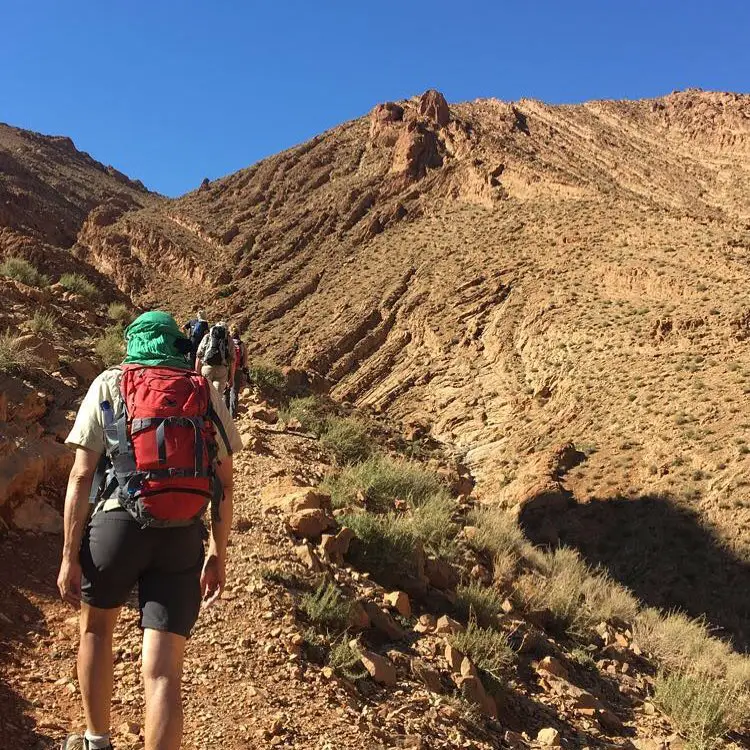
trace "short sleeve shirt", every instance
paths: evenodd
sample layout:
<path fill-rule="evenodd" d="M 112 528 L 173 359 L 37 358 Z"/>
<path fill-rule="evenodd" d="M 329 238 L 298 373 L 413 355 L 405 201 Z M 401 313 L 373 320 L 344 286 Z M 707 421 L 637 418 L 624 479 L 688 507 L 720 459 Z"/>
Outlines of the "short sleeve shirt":
<path fill-rule="evenodd" d="M 119 368 L 112 368 L 104 371 L 94 380 L 82 402 L 72 429 L 65 442 L 69 445 L 88 449 L 101 454 L 105 450 L 104 433 L 104 419 L 101 406 L 102 402 L 108 401 L 116 414 L 121 405 L 120 383 L 122 372 Z M 220 435 L 217 440 L 218 446 L 218 456 L 220 460 L 230 454 L 238 452 L 243 448 L 242 440 L 222 398 L 214 388 L 210 386 L 209 391 L 212 405 L 226 433 L 229 445 L 225 445 Z"/>

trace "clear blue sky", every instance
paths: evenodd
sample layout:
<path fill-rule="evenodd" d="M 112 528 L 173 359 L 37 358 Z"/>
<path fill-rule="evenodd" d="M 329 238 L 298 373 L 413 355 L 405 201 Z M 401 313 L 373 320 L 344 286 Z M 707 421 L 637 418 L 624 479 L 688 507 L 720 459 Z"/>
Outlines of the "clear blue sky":
<path fill-rule="evenodd" d="M 531 96 L 552 102 L 575 102 L 595 98 L 635 98 L 655 96 L 691 86 L 747 92 L 750 87 L 750 1 L 735 0 L 441 0 L 0 0 L 0 121 L 48 133 L 71 135 L 77 146 L 169 196 L 195 189 L 203 178 L 225 175 L 367 111 L 378 102 L 439 88 L 451 102 L 491 96 L 508 100 Z"/>

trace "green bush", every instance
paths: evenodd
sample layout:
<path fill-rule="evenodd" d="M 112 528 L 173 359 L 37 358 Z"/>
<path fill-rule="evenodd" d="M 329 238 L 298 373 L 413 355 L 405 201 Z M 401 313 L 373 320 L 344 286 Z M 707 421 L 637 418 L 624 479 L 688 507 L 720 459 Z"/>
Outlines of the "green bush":
<path fill-rule="evenodd" d="M 17 336 L 13 333 L 7 331 L 0 334 L 0 372 L 5 373 L 25 373 L 34 368 L 41 366 L 41 362 L 38 357 L 29 352 L 27 348 L 18 342 Z"/>
<path fill-rule="evenodd" d="M 22 258 L 14 257 L 8 257 L 0 266 L 0 275 L 16 280 L 28 286 L 37 287 L 49 286 L 49 278 L 38 271 L 36 267 L 29 262 Z"/>
<path fill-rule="evenodd" d="M 99 294 L 98 289 L 82 275 L 75 273 L 66 273 L 61 276 L 58 283 L 64 288 L 71 292 L 80 295 L 89 299 L 95 299 Z"/>
<path fill-rule="evenodd" d="M 352 604 L 333 583 L 323 581 L 313 593 L 307 593 L 303 596 L 300 606 L 311 622 L 320 627 L 337 632 L 343 631 L 348 627 Z"/>
<path fill-rule="evenodd" d="M 107 313 L 109 318 L 115 323 L 125 328 L 133 321 L 133 314 L 126 304 L 117 302 L 113 302 L 108 307 Z"/>
<path fill-rule="evenodd" d="M 489 628 L 480 627 L 476 622 L 471 620 L 465 632 L 451 636 L 451 643 L 472 661 L 476 667 L 491 677 L 498 685 L 502 685 L 507 678 L 510 669 L 514 661 L 514 653 L 505 634 Z"/>
<path fill-rule="evenodd" d="M 460 584 L 456 590 L 456 607 L 463 616 L 469 619 L 475 619 L 484 624 L 490 624 L 503 611 L 500 597 L 495 590 L 476 582 L 466 585 Z"/>
<path fill-rule="evenodd" d="M 414 463 L 382 456 L 373 456 L 362 463 L 350 466 L 326 480 L 326 488 L 331 494 L 334 505 L 340 507 L 356 503 L 359 492 L 364 495 L 367 509 L 375 512 L 387 512 L 392 509 L 396 499 L 404 501 L 412 507 L 416 507 L 436 497 L 448 498 L 448 490 L 436 474 L 426 470 Z"/>
<path fill-rule="evenodd" d="M 281 419 L 286 422 L 295 419 L 300 423 L 303 429 L 319 436 L 323 434 L 327 420 L 331 414 L 332 406 L 316 396 L 290 398 L 288 406 L 281 413 Z"/>
<path fill-rule="evenodd" d="M 285 379 L 283 374 L 279 368 L 271 364 L 262 361 L 256 360 L 249 365 L 248 370 L 250 384 L 262 392 L 269 393 L 278 392 L 283 390 L 285 383 Z"/>
<path fill-rule="evenodd" d="M 46 313 L 41 310 L 37 310 L 29 323 L 29 327 L 34 333 L 50 335 L 54 334 L 57 328 L 58 319 L 56 315 L 52 313 Z"/>
<path fill-rule="evenodd" d="M 117 325 L 108 329 L 96 342 L 94 348 L 96 353 L 107 367 L 119 364 L 123 361 L 125 354 L 125 345 L 123 329 Z"/>
<path fill-rule="evenodd" d="M 345 634 L 335 642 L 329 654 L 328 663 L 331 668 L 342 676 L 354 682 L 358 680 L 363 679 L 369 674 L 361 663 L 361 654 L 358 649 L 353 647 Z"/>
<path fill-rule="evenodd" d="M 373 453 L 373 442 L 365 426 L 360 422 L 355 420 L 335 417 L 331 417 L 326 420 L 321 438 L 322 445 L 334 455 L 336 462 L 340 465 L 346 465 L 360 462 L 368 458 Z"/>
<path fill-rule="evenodd" d="M 688 746 L 694 750 L 712 750 L 729 731 L 741 728 L 748 717 L 747 708 L 748 696 L 735 687 L 729 686 L 725 682 L 708 679 L 706 675 L 682 673 L 669 673 L 659 672 L 655 682 L 654 702 L 671 718 L 675 725 L 688 740 Z"/>

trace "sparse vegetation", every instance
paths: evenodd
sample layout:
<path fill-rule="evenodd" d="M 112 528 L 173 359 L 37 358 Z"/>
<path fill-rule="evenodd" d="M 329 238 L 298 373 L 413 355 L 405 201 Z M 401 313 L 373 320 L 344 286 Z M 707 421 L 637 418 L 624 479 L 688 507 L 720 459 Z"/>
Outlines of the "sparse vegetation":
<path fill-rule="evenodd" d="M 387 512 L 393 508 L 395 500 L 400 500 L 415 508 L 433 498 L 448 497 L 447 489 L 437 475 L 410 461 L 394 459 L 386 456 L 374 456 L 360 464 L 350 466 L 327 480 L 326 487 L 331 493 L 336 508 L 356 504 L 359 493 L 364 497 L 367 509 L 376 512 Z"/>
<path fill-rule="evenodd" d="M 354 682 L 368 676 L 368 672 L 362 665 L 360 660 L 361 656 L 359 650 L 353 647 L 345 634 L 335 641 L 330 651 L 328 661 L 329 666 L 342 676 Z"/>
<path fill-rule="evenodd" d="M 465 585 L 458 585 L 456 592 L 456 607 L 461 614 L 468 619 L 475 619 L 484 624 L 490 624 L 502 611 L 502 601 L 494 589 L 475 582 Z"/>
<path fill-rule="evenodd" d="M 93 300 L 99 296 L 99 291 L 94 284 L 89 281 L 82 275 L 75 273 L 66 273 L 61 276 L 58 283 L 64 288 L 71 292 Z"/>
<path fill-rule="evenodd" d="M 271 393 L 279 391 L 284 387 L 285 380 L 282 371 L 274 365 L 260 360 L 255 360 L 249 364 L 248 371 L 250 384 L 262 392 Z"/>
<path fill-rule="evenodd" d="M 351 603 L 332 582 L 323 581 L 313 593 L 306 593 L 302 598 L 300 606 L 311 622 L 317 626 L 333 632 L 341 632 L 347 628 L 351 609 Z"/>
<path fill-rule="evenodd" d="M 19 343 L 17 336 L 11 332 L 7 331 L 0 334 L 0 373 L 24 373 L 41 365 L 40 360 L 29 351 L 26 347 Z"/>
<path fill-rule="evenodd" d="M 321 441 L 322 445 L 332 452 L 339 465 L 353 464 L 367 459 L 373 453 L 373 442 L 364 424 L 358 420 L 334 417 L 330 417 L 325 421 Z"/>
<path fill-rule="evenodd" d="M 15 257 L 9 257 L 0 264 L 0 275 L 20 282 L 28 286 L 40 288 L 49 285 L 49 278 L 45 275 L 41 274 L 35 266 L 23 258 Z"/>
<path fill-rule="evenodd" d="M 125 328 L 133 321 L 133 313 L 124 303 L 114 302 L 109 305 L 107 310 L 108 316 L 113 322 Z"/>
<path fill-rule="evenodd" d="M 53 313 L 37 310 L 29 323 L 30 329 L 35 333 L 41 335 L 45 335 L 52 336 L 56 331 L 58 320 L 57 316 Z"/>
<path fill-rule="evenodd" d="M 121 363 L 125 355 L 125 347 L 124 336 L 122 328 L 117 325 L 108 329 L 96 342 L 94 346 L 95 353 L 102 359 L 105 366 L 109 367 Z"/>
<path fill-rule="evenodd" d="M 300 423 L 303 429 L 319 436 L 323 433 L 326 421 L 332 413 L 332 405 L 317 396 L 293 397 L 287 406 L 280 414 L 282 420 L 287 422 L 294 419 Z"/>
<path fill-rule="evenodd" d="M 451 636 L 451 641 L 459 651 L 467 655 L 476 666 L 500 685 L 504 684 L 514 660 L 514 653 L 505 634 L 493 629 L 481 627 L 472 619 L 464 632 Z"/>

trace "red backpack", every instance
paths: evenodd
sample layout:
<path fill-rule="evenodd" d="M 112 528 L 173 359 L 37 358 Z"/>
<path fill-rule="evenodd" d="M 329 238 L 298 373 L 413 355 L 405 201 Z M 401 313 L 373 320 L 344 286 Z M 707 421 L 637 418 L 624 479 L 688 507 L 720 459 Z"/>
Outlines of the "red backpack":
<path fill-rule="evenodd" d="M 195 522 L 211 503 L 215 517 L 224 492 L 215 472 L 217 461 L 216 428 L 227 439 L 223 426 L 211 403 L 208 380 L 190 370 L 125 364 L 120 385 L 123 405 L 116 416 L 104 405 L 107 468 L 101 497 L 117 496 L 120 503 L 143 526 L 182 526 Z"/>

